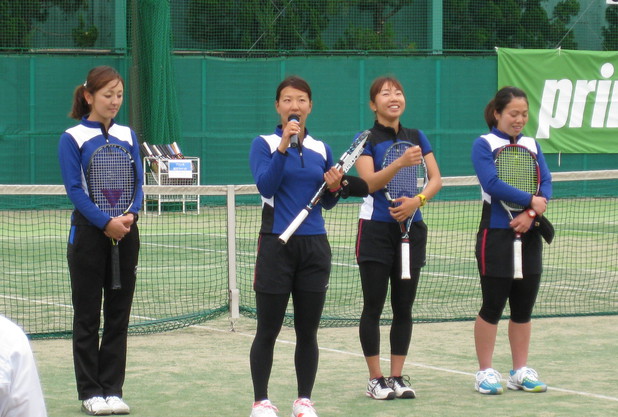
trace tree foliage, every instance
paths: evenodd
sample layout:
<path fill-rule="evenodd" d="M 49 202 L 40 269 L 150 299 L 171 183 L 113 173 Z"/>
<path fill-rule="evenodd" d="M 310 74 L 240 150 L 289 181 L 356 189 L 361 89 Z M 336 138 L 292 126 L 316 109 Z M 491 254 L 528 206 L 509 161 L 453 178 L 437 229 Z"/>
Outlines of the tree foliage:
<path fill-rule="evenodd" d="M 66 13 L 74 13 L 83 7 L 87 7 L 87 0 L 0 0 L 0 36 L 0 48 L 21 49 L 30 47 L 32 30 L 37 22 L 43 22 L 47 19 L 50 8 L 56 6 Z"/>
<path fill-rule="evenodd" d="M 327 49 L 322 39 L 322 34 L 337 10 L 339 1 L 335 0 L 274 0 L 266 2 L 259 0 L 191 0 L 187 21 L 191 38 L 201 46 L 213 49 L 232 49 L 275 50 L 305 49 L 316 50 Z"/>
<path fill-rule="evenodd" d="M 607 27 L 602 28 L 603 40 L 603 49 L 610 51 L 618 51 L 618 7 L 607 7 L 605 14 L 606 20 L 608 23 Z"/>
<path fill-rule="evenodd" d="M 555 48 L 560 46 L 564 48 L 573 49 L 577 48 L 573 32 L 567 28 L 572 18 L 579 13 L 580 7 L 578 0 L 563 0 L 556 4 L 550 18 L 542 4 L 548 0 L 446 0 L 444 7 L 444 48 L 456 50 L 487 50 L 496 47 L 525 48 Z"/>
<path fill-rule="evenodd" d="M 414 17 L 414 23 L 405 20 L 414 12 L 426 13 L 433 0 L 184 0 L 182 26 L 187 31 L 176 38 L 184 43 L 179 47 L 205 50 L 295 52 L 336 50 L 375 51 L 401 50 L 415 48 L 415 42 L 424 43 L 428 37 L 424 15 Z M 553 48 L 578 49 L 572 25 L 581 8 L 578 0 L 443 0 L 442 45 L 445 50 L 474 51 L 487 51 L 497 47 L 524 48 Z M 99 0 L 0 0 L 0 48 L 20 50 L 32 47 L 33 33 L 37 26 L 48 19 L 52 6 L 74 16 Z M 603 38 L 603 47 L 607 50 L 618 50 L 618 7 L 608 7 L 605 14 L 608 25 L 599 29 Z M 97 39 L 98 29 L 78 15 L 77 26 L 70 31 L 75 46 L 92 46 Z M 410 25 L 420 23 L 413 35 L 409 35 Z"/>
<path fill-rule="evenodd" d="M 266 2 L 262 0 L 191 0 L 187 21 L 191 38 L 201 47 L 213 49 L 288 50 L 325 50 L 329 48 L 323 38 L 325 32 L 336 16 L 357 13 L 367 17 L 367 24 L 363 25 L 349 26 L 330 47 L 336 49 L 375 49 L 380 50 L 397 48 L 394 41 L 395 32 L 390 21 L 401 9 L 412 4 L 412 0 L 276 0 Z"/>

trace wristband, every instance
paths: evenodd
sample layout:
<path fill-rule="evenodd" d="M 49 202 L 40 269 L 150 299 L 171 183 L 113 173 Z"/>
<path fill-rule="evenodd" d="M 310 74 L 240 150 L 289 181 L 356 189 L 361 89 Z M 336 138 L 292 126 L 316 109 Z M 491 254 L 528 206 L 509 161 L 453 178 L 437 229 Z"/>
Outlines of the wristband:
<path fill-rule="evenodd" d="M 422 194 L 417 194 L 416 197 L 418 197 L 420 201 L 420 207 L 424 206 L 427 202 L 426 196 Z"/>
<path fill-rule="evenodd" d="M 334 189 L 330 189 L 328 190 L 332 193 L 336 193 L 342 189 L 342 188 L 341 184 L 338 188 Z"/>

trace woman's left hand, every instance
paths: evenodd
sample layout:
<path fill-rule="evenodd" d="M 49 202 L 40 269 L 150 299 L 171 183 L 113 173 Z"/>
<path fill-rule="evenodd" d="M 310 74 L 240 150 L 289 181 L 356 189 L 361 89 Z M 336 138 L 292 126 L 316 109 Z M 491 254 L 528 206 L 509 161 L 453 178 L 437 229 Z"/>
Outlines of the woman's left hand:
<path fill-rule="evenodd" d="M 400 203 L 393 207 L 389 207 L 390 214 L 397 222 L 402 222 L 409 218 L 418 208 L 420 204 L 420 199 L 413 197 L 401 197 L 394 200 L 394 203 Z"/>

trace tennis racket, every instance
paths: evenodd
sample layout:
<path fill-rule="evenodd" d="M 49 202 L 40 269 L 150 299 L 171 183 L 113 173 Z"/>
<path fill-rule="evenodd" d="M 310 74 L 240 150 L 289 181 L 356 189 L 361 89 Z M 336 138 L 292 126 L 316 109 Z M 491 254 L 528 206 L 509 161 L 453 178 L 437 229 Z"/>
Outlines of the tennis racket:
<path fill-rule="evenodd" d="M 127 213 L 133 204 L 137 189 L 137 175 L 135 163 L 130 153 L 123 146 L 108 143 L 95 150 L 90 159 L 87 171 L 87 184 L 90 197 L 100 210 L 113 217 L 121 216 Z M 115 239 L 111 239 L 111 267 L 112 289 L 121 289 L 119 252 L 118 243 Z"/>
<path fill-rule="evenodd" d="M 538 194 L 540 185 L 540 178 L 538 162 L 535 154 L 523 146 L 515 144 L 510 144 L 499 149 L 495 158 L 495 164 L 498 178 L 507 184 L 520 190 L 534 195 Z M 522 256 L 522 248 L 521 233 L 515 233 L 513 245 L 513 275 L 514 279 L 523 279 Z M 520 213 L 525 207 L 512 202 L 501 200 L 500 203 L 507 212 L 512 221 L 515 213 Z"/>
<path fill-rule="evenodd" d="M 341 168 L 343 173 L 347 173 L 354 164 L 362 152 L 370 133 L 370 130 L 365 130 L 357 137 L 351 145 L 341 156 L 335 167 L 337 168 Z M 307 205 L 290 224 L 284 232 L 279 237 L 279 241 L 285 245 L 291 236 L 299 227 L 313 209 L 319 202 L 327 188 L 327 183 L 324 182 Z"/>
<path fill-rule="evenodd" d="M 413 197 L 420 193 L 426 186 L 428 181 L 424 159 L 421 159 L 421 164 L 413 166 L 408 166 L 401 168 L 387 184 L 384 190 L 387 200 L 393 205 L 395 205 L 394 200 L 401 197 Z M 401 231 L 401 279 L 411 279 L 410 264 L 410 249 L 409 245 L 410 241 L 409 236 L 412 221 L 416 211 L 415 211 L 404 221 L 399 223 Z M 382 164 L 383 169 L 392 163 L 404 154 L 406 150 L 417 145 L 404 141 L 397 141 L 386 150 Z"/>

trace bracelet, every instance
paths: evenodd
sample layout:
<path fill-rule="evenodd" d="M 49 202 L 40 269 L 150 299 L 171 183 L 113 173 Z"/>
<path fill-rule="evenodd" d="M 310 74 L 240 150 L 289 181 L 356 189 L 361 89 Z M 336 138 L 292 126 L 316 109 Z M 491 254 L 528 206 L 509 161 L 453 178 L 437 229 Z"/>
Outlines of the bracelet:
<path fill-rule="evenodd" d="M 427 202 L 426 196 L 422 194 L 417 194 L 416 197 L 418 197 L 420 201 L 420 207 L 424 206 Z"/>

